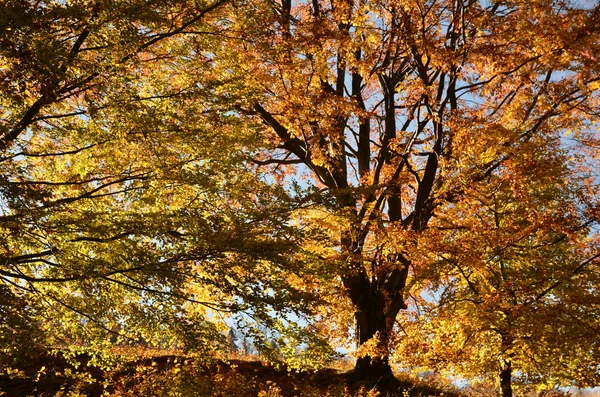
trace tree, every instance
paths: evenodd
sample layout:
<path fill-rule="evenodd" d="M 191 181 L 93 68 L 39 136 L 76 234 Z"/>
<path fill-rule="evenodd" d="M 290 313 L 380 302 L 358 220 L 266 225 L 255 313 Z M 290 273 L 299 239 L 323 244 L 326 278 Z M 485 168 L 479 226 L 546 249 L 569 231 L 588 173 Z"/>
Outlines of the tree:
<path fill-rule="evenodd" d="M 344 220 L 336 238 L 334 253 L 329 260 L 336 265 L 345 296 L 353 306 L 358 345 L 373 347 L 356 361 L 356 377 L 380 383 L 392 377 L 388 357 L 397 314 L 406 307 L 407 285 L 410 275 L 423 276 L 409 254 L 429 232 L 431 220 L 459 215 L 453 209 L 468 190 L 485 185 L 533 141 L 552 137 L 568 129 L 577 129 L 590 117 L 586 104 L 596 93 L 599 8 L 578 9 L 567 1 L 518 1 L 496 2 L 460 1 L 336 1 L 239 3 L 238 14 L 227 28 L 238 34 L 224 46 L 227 52 L 236 47 L 239 57 L 228 69 L 246 79 L 247 84 L 262 89 L 263 95 L 250 107 L 239 106 L 241 112 L 257 116 L 265 126 L 264 133 L 274 144 L 255 161 L 261 169 L 269 169 L 285 185 L 294 172 L 322 191 L 326 203 L 321 210 Z M 426 246 L 420 254 L 429 258 Z"/>
<path fill-rule="evenodd" d="M 417 370 L 425 368 L 467 379 L 477 379 L 499 386 L 504 397 L 512 397 L 515 382 L 522 394 L 529 389 L 573 386 L 588 387 L 598 383 L 597 363 L 600 353 L 598 342 L 598 261 L 600 255 L 596 219 L 590 219 L 584 200 L 583 175 L 573 172 L 573 163 L 561 147 L 560 137 L 547 141 L 537 139 L 503 166 L 499 173 L 490 177 L 487 184 L 470 189 L 453 209 L 456 215 L 432 220 L 430 228 L 434 230 L 421 244 L 432 257 L 426 259 L 421 255 L 413 257 L 437 282 L 427 284 L 426 292 L 418 298 L 418 307 L 406 313 L 407 320 L 402 319 L 397 353 L 403 364 Z"/>
<path fill-rule="evenodd" d="M 3 129 L 0 133 L 0 281 L 15 295 L 38 308 L 34 320 L 47 335 L 46 344 L 59 346 L 84 340 L 87 347 L 110 343 L 106 335 L 117 333 L 121 341 L 182 345 L 203 354 L 215 350 L 215 341 L 225 347 L 223 325 L 209 319 L 214 311 L 237 312 L 252 308 L 258 320 L 271 321 L 270 312 L 308 311 L 307 294 L 292 285 L 291 279 L 311 276 L 297 248 L 300 234 L 288 224 L 290 193 L 269 185 L 247 169 L 247 162 L 263 141 L 247 121 L 232 113 L 233 103 L 218 91 L 235 91 L 236 79 L 220 79 L 207 57 L 203 68 L 184 69 L 186 59 L 221 43 L 208 33 L 218 27 L 224 2 L 207 3 L 176 1 L 151 4 L 144 2 L 18 2 L 3 4 L 2 91 Z"/>
<path fill-rule="evenodd" d="M 227 335 L 228 351 L 231 354 L 238 354 L 240 350 L 240 348 L 238 345 L 238 337 L 235 332 L 233 328 L 232 328 L 228 331 Z"/>
<path fill-rule="evenodd" d="M 2 92 L 3 129 L 0 134 L 2 267 L 2 282 L 51 308 L 49 320 L 76 331 L 87 325 L 104 334 L 125 322 L 132 325 L 132 340 L 150 339 L 172 325 L 191 340 L 226 342 L 223 331 L 209 321 L 208 310 L 250 311 L 270 327 L 282 327 L 271 315 L 284 316 L 292 309 L 307 312 L 334 294 L 345 296 L 345 302 L 330 301 L 314 330 L 353 332 L 329 319 L 351 313 L 356 323 L 355 336 L 363 354 L 356 362 L 356 377 L 377 384 L 392 380 L 389 358 L 398 313 L 404 309 L 412 280 L 446 280 L 427 261 L 437 257 L 430 242 L 438 231 L 435 226 L 465 216 L 456 209 L 469 203 L 474 213 L 485 213 L 486 203 L 472 199 L 471 192 L 480 192 L 509 170 L 517 181 L 522 176 L 510 167 L 513 162 L 552 141 L 567 130 L 580 130 L 596 112 L 598 81 L 598 38 L 600 8 L 578 9 L 568 1 L 516 1 L 495 2 L 430 0 L 333 2 L 254 1 L 201 3 L 180 0 L 167 2 L 8 2 L 2 18 Z M 478 262 L 465 257 L 464 269 L 477 268 Z M 599 208 L 589 201 L 589 217 Z M 292 329 L 292 339 L 306 332 Z M 335 275 L 342 283 L 328 285 Z"/>
<path fill-rule="evenodd" d="M 42 317 L 35 320 L 42 325 L 42 318 L 59 323 L 66 333 L 84 323 L 95 324 L 108 332 L 114 328 L 96 317 L 110 317 L 116 323 L 127 315 L 112 312 L 106 298 L 119 302 L 114 288 L 101 288 L 101 281 L 109 284 L 131 282 L 137 290 L 151 289 L 150 283 L 139 280 L 115 280 L 111 278 L 126 274 L 136 276 L 147 263 L 136 266 L 130 262 L 117 265 L 106 257 L 109 251 L 143 249 L 131 239 L 132 230 L 123 230 L 123 223 L 131 220 L 109 210 L 123 199 L 123 192 L 139 191 L 149 179 L 149 172 L 129 161 L 129 168 L 119 168 L 114 159 L 105 157 L 106 149 L 124 143 L 125 130 L 120 134 L 103 128 L 107 124 L 89 122 L 102 110 L 117 105 L 113 96 L 115 84 L 128 84 L 139 56 L 147 56 L 162 42 L 181 33 L 182 29 L 199 21 L 220 3 L 210 4 L 203 8 L 181 8 L 183 3 L 172 2 L 161 7 L 150 7 L 140 3 L 66 2 L 3 2 L 2 23 L 2 130 L 0 135 L 2 211 L 2 266 L 0 273 L 3 282 L 13 292 L 44 308 Z M 49 308 L 69 308 L 61 317 Z M 120 301 L 137 300 L 134 294 L 125 294 Z M 161 273 L 156 264 L 146 278 Z M 106 295 L 97 300 L 101 290 Z M 172 13 L 176 8 L 180 10 L 177 16 Z M 95 158 L 105 159 L 100 164 Z"/>

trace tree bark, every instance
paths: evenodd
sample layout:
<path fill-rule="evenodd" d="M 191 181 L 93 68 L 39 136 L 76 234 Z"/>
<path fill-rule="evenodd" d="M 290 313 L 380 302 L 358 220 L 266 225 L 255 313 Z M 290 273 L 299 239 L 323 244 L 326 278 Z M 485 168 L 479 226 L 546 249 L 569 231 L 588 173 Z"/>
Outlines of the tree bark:
<path fill-rule="evenodd" d="M 506 329 L 501 332 L 502 363 L 499 374 L 501 393 L 502 397 L 512 397 L 512 357 L 513 339 L 508 331 Z M 508 321 L 508 327 L 510 327 L 510 321 Z"/>
<path fill-rule="evenodd" d="M 502 397 L 512 397 L 512 373 L 511 362 L 508 360 L 504 360 L 499 374 L 500 378 L 500 383 L 501 393 Z"/>
<path fill-rule="evenodd" d="M 358 358 L 355 365 L 354 374 L 356 380 L 364 380 L 375 385 L 387 384 L 393 377 L 392 371 L 388 360 L 387 349 L 387 345 L 389 334 L 386 328 L 386 316 L 382 306 L 375 297 L 366 294 L 362 297 L 364 301 L 359 304 L 360 308 L 355 313 L 358 346 L 361 346 L 373 338 L 377 337 L 377 350 L 380 355 L 367 355 Z"/>
<path fill-rule="evenodd" d="M 344 279 L 344 283 L 351 299 L 356 309 L 355 316 L 356 323 L 357 343 L 359 347 L 376 337 L 375 352 L 358 358 L 355 367 L 353 377 L 353 381 L 366 381 L 368 385 L 384 388 L 392 386 L 397 382 L 393 375 L 388 359 L 389 351 L 388 344 L 392 329 L 397 315 L 400 310 L 406 307 L 401 297 L 402 283 L 397 283 L 393 286 L 396 293 L 388 293 L 385 288 L 389 286 L 385 283 L 379 283 L 375 280 L 370 280 L 364 272 L 360 272 Z M 384 280 L 395 280 L 402 279 L 402 274 L 393 271 L 388 273 Z"/>

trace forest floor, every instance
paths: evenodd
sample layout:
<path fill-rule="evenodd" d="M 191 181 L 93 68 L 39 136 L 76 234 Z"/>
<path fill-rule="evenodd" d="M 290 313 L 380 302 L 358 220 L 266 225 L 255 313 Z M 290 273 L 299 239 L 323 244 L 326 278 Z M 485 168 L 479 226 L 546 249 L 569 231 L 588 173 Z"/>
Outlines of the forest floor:
<path fill-rule="evenodd" d="M 54 355 L 42 355 L 17 367 L 0 371 L 0 397 L 53 396 L 113 396 L 144 397 L 148 396 L 213 397 L 289 397 L 293 396 L 308 397 L 358 397 L 391 396 L 414 397 L 436 396 L 459 397 L 458 391 L 447 388 L 434 387 L 405 380 L 399 382 L 395 390 L 378 393 L 362 384 L 350 382 L 349 372 L 339 369 L 328 368 L 313 372 L 297 372 L 278 369 L 264 362 L 245 359 L 234 359 L 209 363 L 202 363 L 194 359 L 173 355 L 140 356 L 123 360 L 106 369 L 89 365 L 89 357 L 80 356 L 70 362 Z"/>

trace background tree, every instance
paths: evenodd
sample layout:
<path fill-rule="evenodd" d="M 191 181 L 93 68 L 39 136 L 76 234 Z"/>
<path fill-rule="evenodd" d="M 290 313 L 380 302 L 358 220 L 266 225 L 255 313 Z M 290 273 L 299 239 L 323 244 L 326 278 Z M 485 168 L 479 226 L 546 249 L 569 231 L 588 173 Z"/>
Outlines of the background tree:
<path fill-rule="evenodd" d="M 570 386 L 589 387 L 598 383 L 597 363 L 600 349 L 597 342 L 598 326 L 598 267 L 600 254 L 596 219 L 590 219 L 583 195 L 582 174 L 574 178 L 572 165 L 558 135 L 550 140 L 534 140 L 489 178 L 485 186 L 477 186 L 469 190 L 445 217 L 432 220 L 428 239 L 419 242 L 431 256 L 425 260 L 421 252 L 415 252 L 414 263 L 420 263 L 427 279 L 435 279 L 416 300 L 416 306 L 400 320 L 399 346 L 396 353 L 403 365 L 418 371 L 427 368 L 456 377 L 485 381 L 490 387 L 499 385 L 503 396 L 511 396 L 515 382 L 521 395 L 528 390 Z"/>
<path fill-rule="evenodd" d="M 228 352 L 231 354 L 237 354 L 240 352 L 240 348 L 238 345 L 239 339 L 236 333 L 232 327 L 228 332 L 227 334 Z"/>
<path fill-rule="evenodd" d="M 374 381 L 391 377 L 388 355 L 397 314 L 404 309 L 408 276 L 422 271 L 408 255 L 428 231 L 431 219 L 459 214 L 452 210 L 466 191 L 488 183 L 488 179 L 526 149 L 531 142 L 570 128 L 576 129 L 590 116 L 583 109 L 594 92 L 598 78 L 596 53 L 599 9 L 579 9 L 565 1 L 519 1 L 497 2 L 461 1 L 378 1 L 286 2 L 249 2 L 241 8 L 230 30 L 246 32 L 228 42 L 227 49 L 238 48 L 239 61 L 229 66 L 264 93 L 253 105 L 239 109 L 262 120 L 266 135 L 274 145 L 256 161 L 286 184 L 290 180 L 285 174 L 300 174 L 307 184 L 318 187 L 328 199 L 324 210 L 343 220 L 330 261 L 342 281 L 343 293 L 353 307 L 358 345 L 372 347 L 356 362 L 356 377 Z M 426 246 L 421 255 L 428 257 Z"/>

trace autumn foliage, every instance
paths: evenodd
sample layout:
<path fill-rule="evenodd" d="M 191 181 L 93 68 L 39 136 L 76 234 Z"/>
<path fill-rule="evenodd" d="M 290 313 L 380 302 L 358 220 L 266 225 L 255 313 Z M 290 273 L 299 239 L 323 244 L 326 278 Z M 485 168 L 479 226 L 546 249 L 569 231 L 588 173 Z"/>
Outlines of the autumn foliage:
<path fill-rule="evenodd" d="M 392 369 L 450 375 L 496 387 L 503 396 L 564 386 L 597 386 L 600 351 L 598 152 L 600 9 L 596 4 L 565 0 L 491 1 L 443 0 L 314 0 L 126 1 L 7 1 L 0 5 L 0 308 L 6 323 L 0 327 L 0 363 L 10 367 L 42 350 L 85 351 L 105 366 L 114 361 L 114 346 L 156 346 L 207 359 L 225 358 L 229 329 L 242 332 L 265 359 L 296 369 L 317 369 L 337 356 L 334 348 L 354 349 L 356 364 L 351 381 L 381 388 L 400 388 Z"/>

